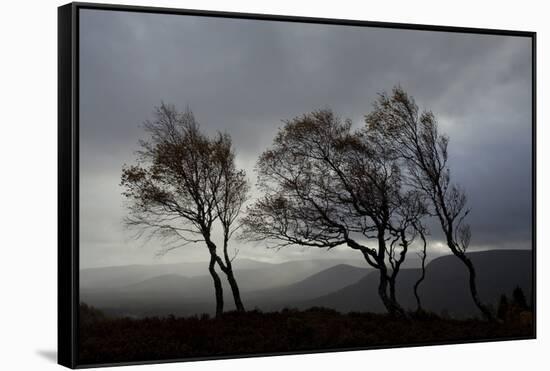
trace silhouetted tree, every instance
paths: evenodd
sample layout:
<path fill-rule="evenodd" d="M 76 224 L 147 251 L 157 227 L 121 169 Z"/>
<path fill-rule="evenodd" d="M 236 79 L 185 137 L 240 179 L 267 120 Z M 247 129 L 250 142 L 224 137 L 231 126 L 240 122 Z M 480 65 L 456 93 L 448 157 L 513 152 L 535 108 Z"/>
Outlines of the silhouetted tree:
<path fill-rule="evenodd" d="M 208 250 L 210 257 L 208 269 L 214 283 L 217 315 L 223 312 L 223 291 L 220 278 L 215 268 L 216 264 L 226 273 L 232 289 L 237 309 L 244 310 L 227 251 L 228 241 L 232 233 L 232 226 L 240 209 L 248 188 L 242 171 L 236 171 L 234 163 L 234 155 L 231 149 L 231 142 L 228 136 L 220 134 L 214 139 L 210 139 L 199 130 L 199 126 L 191 110 L 180 113 L 172 105 L 163 104 L 155 110 L 154 120 L 145 122 L 144 127 L 149 136 L 148 140 L 140 142 L 137 165 L 123 167 L 121 184 L 124 188 L 123 194 L 128 201 L 129 214 L 125 221 L 128 226 L 138 228 L 140 237 L 147 232 L 149 237 L 160 237 L 168 240 L 168 248 L 161 251 L 163 253 L 189 244 L 204 243 Z M 220 219 L 224 232 L 224 260 L 220 259 L 217 253 L 217 248 L 212 235 L 216 219 Z"/>
<path fill-rule="evenodd" d="M 516 286 L 512 294 L 512 304 L 520 310 L 528 310 L 529 308 L 527 304 L 526 297 L 521 287 L 517 286 Z"/>
<path fill-rule="evenodd" d="M 471 237 L 471 231 L 469 225 L 463 222 L 470 210 L 466 207 L 467 199 L 465 192 L 455 184 L 451 183 L 450 170 L 448 163 L 448 148 L 449 138 L 439 133 L 438 124 L 434 114 L 429 111 L 420 111 L 414 100 L 401 87 L 395 87 L 390 95 L 384 93 L 379 95 L 372 112 L 366 116 L 367 130 L 377 132 L 386 139 L 386 144 L 394 149 L 403 158 L 407 168 L 407 181 L 416 189 L 424 193 L 431 206 L 431 212 L 438 220 L 446 239 L 447 245 L 451 251 L 467 268 L 469 275 L 469 286 L 472 298 L 475 304 L 487 319 L 492 319 L 492 314 L 479 298 L 476 283 L 476 273 L 474 265 L 466 253 Z"/>
<path fill-rule="evenodd" d="M 409 231 L 411 222 L 403 218 L 421 214 L 412 212 L 412 208 L 419 205 L 419 198 L 415 204 L 413 195 L 403 195 L 401 187 L 401 174 L 392 151 L 364 132 L 352 132 L 350 120 L 342 121 L 330 110 L 320 110 L 287 121 L 274 140 L 273 146 L 262 154 L 257 162 L 258 184 L 265 195 L 249 208 L 245 220 L 244 236 L 249 239 L 271 241 L 275 247 L 298 245 L 330 249 L 340 245 L 346 245 L 362 254 L 367 263 L 379 272 L 378 294 L 389 313 L 403 315 L 404 311 L 395 299 L 395 289 L 388 296 L 388 285 L 395 287 L 395 279 L 405 258 L 410 240 Z M 392 233 L 399 241 L 403 235 L 406 242 L 402 245 L 386 244 Z M 366 242 L 372 243 L 376 247 L 369 247 Z"/>

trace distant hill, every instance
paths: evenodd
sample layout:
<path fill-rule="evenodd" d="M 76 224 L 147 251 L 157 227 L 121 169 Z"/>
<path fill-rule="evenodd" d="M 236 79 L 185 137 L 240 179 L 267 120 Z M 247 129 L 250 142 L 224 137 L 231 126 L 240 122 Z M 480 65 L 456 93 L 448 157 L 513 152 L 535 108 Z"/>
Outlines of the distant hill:
<path fill-rule="evenodd" d="M 203 262 L 182 264 L 98 268 L 83 270 L 81 274 L 85 281 L 80 290 L 80 300 L 102 309 L 111 314 L 136 316 L 177 314 L 186 315 L 203 312 L 211 312 L 214 307 L 213 301 L 214 295 L 212 281 Z M 282 307 L 293 301 L 313 298 L 341 288 L 355 282 L 367 273 L 360 268 L 349 265 L 338 264 L 342 261 L 326 260 L 299 260 L 274 264 L 244 260 L 235 264 L 236 275 L 243 299 L 249 308 L 257 307 Z M 222 280 L 224 287 L 224 295 L 227 309 L 233 309 L 233 302 L 230 289 L 225 280 Z M 191 274 L 200 271 L 200 275 L 188 276 L 183 273 Z M 326 277 L 319 272 L 329 269 Z M 362 261 L 352 262 L 363 265 Z"/>
<path fill-rule="evenodd" d="M 500 295 L 504 293 L 509 296 L 516 286 L 520 286 L 529 299 L 531 294 L 532 264 L 532 259 L 531 251 L 523 250 L 492 250 L 468 254 L 473 261 L 476 268 L 479 295 L 484 302 L 496 306 Z M 439 313 L 445 311 L 452 315 L 459 317 L 477 315 L 477 310 L 472 301 L 469 290 L 467 270 L 456 257 L 449 255 L 435 259 L 427 265 L 425 281 L 421 285 L 419 291 L 423 305 L 427 309 Z M 377 294 L 378 276 L 377 272 L 373 272 L 360 281 L 335 292 L 310 300 L 299 303 L 298 307 L 304 308 L 314 306 L 321 306 L 335 309 L 342 312 L 357 311 L 384 312 L 384 307 Z M 397 291 L 398 300 L 405 308 L 414 309 L 416 305 L 413 293 L 413 286 L 420 274 L 420 269 L 406 269 L 399 272 Z"/>
<path fill-rule="evenodd" d="M 257 308 L 267 311 L 291 307 L 303 309 L 315 306 L 331 308 L 343 312 L 356 311 L 385 312 L 377 293 L 378 272 L 368 268 L 360 261 L 355 262 L 359 267 L 328 260 L 294 261 L 277 264 L 246 262 L 241 267 L 262 267 L 258 268 L 236 268 L 236 274 L 245 306 L 249 309 Z M 141 317 L 149 315 L 169 315 L 184 316 L 205 312 L 212 313 L 214 308 L 214 294 L 212 280 L 202 268 L 201 275 L 188 276 L 183 273 L 194 272 L 192 265 L 173 265 L 170 269 L 181 269 L 181 273 L 166 273 L 142 278 L 155 272 L 156 267 L 146 266 L 145 273 L 138 275 L 136 266 L 115 275 L 117 268 L 110 268 L 108 276 L 119 281 L 112 285 L 97 285 L 102 280 L 95 280 L 96 286 L 81 289 L 80 300 L 97 307 L 109 314 Z M 445 311 L 456 317 L 473 316 L 478 314 L 469 293 L 466 269 L 456 257 L 448 255 L 436 258 L 427 265 L 426 278 L 419 291 L 425 308 L 438 313 Z M 493 250 L 468 254 L 475 264 L 478 277 L 478 287 L 481 299 L 496 306 L 501 293 L 510 294 L 516 286 L 521 286 L 529 299 L 531 292 L 531 252 L 524 250 Z M 420 269 L 402 269 L 398 278 L 397 295 L 401 304 L 408 309 L 415 309 L 416 303 L 413 294 L 413 286 L 420 274 Z M 226 310 L 234 309 L 230 288 L 223 279 Z M 123 286 L 131 278 L 140 278 Z M 161 272 L 167 272 L 166 266 Z"/>
<path fill-rule="evenodd" d="M 81 269 L 79 273 L 80 288 L 85 289 L 101 289 L 101 290 L 124 287 L 133 284 L 155 277 L 165 275 L 176 274 L 188 277 L 198 276 L 207 274 L 207 262 L 193 262 L 191 263 L 157 264 L 143 265 L 132 265 L 91 268 Z M 235 259 L 236 269 L 240 270 L 247 269 L 260 269 L 272 266 L 272 264 L 249 259 Z"/>
<path fill-rule="evenodd" d="M 322 295 L 339 290 L 347 286 L 355 283 L 366 276 L 371 270 L 367 268 L 356 267 L 345 264 L 339 264 L 312 275 L 303 280 L 290 285 L 263 290 L 248 292 L 245 295 L 246 300 L 253 305 L 266 309 L 274 310 L 289 306 L 289 303 L 295 303 L 310 298 L 315 298 Z"/>

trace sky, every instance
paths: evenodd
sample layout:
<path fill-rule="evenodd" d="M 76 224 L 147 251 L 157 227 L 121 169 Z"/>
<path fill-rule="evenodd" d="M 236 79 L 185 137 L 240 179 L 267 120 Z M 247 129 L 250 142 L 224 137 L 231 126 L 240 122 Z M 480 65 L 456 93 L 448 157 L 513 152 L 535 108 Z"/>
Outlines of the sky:
<path fill-rule="evenodd" d="M 250 20 L 82 9 L 80 18 L 80 268 L 116 265 L 206 261 L 208 253 L 202 246 L 185 247 L 158 258 L 155 253 L 163 247 L 161 241 L 135 239 L 135 233 L 124 228 L 123 219 L 127 212 L 119 183 L 123 164 L 134 164 L 139 140 L 146 137 L 141 123 L 152 118 L 153 109 L 162 102 L 174 104 L 181 110 L 189 106 L 207 134 L 226 131 L 231 135 L 237 154 L 237 166 L 245 170 L 252 186 L 256 181 L 254 166 L 259 155 L 269 146 L 283 121 L 316 109 L 330 108 L 359 128 L 378 94 L 399 84 L 414 97 L 418 105 L 435 113 L 443 131 L 450 136 L 449 152 L 452 179 L 465 187 L 472 210 L 468 217 L 472 230 L 471 250 L 503 248 L 531 249 L 532 202 L 531 181 L 532 170 L 531 153 L 531 39 L 519 37 Z M 357 252 L 345 247 L 326 250 L 296 247 L 268 251 L 262 244 L 237 241 L 232 245 L 239 249 L 239 257 L 273 262 L 297 259 L 361 259 Z M 431 223 L 430 255 L 447 252 L 436 225 Z M 260 195 L 253 187 L 251 200 Z"/>

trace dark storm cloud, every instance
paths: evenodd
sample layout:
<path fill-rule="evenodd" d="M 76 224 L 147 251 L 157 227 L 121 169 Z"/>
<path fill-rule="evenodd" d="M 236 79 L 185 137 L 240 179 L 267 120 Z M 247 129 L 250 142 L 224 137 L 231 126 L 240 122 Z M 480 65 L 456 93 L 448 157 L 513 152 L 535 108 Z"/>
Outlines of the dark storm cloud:
<path fill-rule="evenodd" d="M 81 36 L 81 140 L 82 246 L 84 265 L 106 264 L 115 260 L 120 263 L 127 254 L 137 261 L 151 258 L 151 250 L 130 253 L 120 246 L 129 243 L 120 223 L 124 211 L 118 185 L 121 165 L 133 161 L 136 144 L 142 133 L 139 124 L 150 117 L 153 107 L 163 101 L 175 104 L 182 109 L 189 104 L 206 131 L 226 130 L 231 134 L 237 149 L 239 162 L 254 182 L 253 167 L 257 157 L 270 143 L 281 121 L 314 109 L 329 107 L 360 125 L 378 92 L 399 83 L 414 96 L 419 105 L 433 110 L 438 116 L 442 127 L 451 137 L 451 158 L 454 178 L 466 188 L 470 199 L 473 242 L 477 247 L 529 247 L 531 218 L 531 154 L 530 40 L 513 37 L 304 24 L 182 16 L 83 10 L 80 18 Z M 265 250 L 248 248 L 249 255 L 265 255 Z"/>

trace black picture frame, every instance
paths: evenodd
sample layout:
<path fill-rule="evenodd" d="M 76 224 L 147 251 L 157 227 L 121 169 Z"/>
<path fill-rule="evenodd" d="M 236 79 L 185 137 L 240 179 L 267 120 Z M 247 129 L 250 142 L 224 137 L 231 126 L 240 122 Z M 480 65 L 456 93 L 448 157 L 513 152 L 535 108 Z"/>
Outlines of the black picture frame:
<path fill-rule="evenodd" d="M 413 30 L 437 31 L 441 32 L 515 36 L 530 38 L 532 42 L 532 155 L 532 226 L 531 237 L 533 242 L 532 251 L 533 322 L 534 330 L 533 336 L 514 338 L 502 338 L 495 341 L 536 339 L 536 223 L 536 103 L 537 99 L 536 76 L 536 32 L 476 28 L 472 28 L 396 23 L 274 15 L 150 7 L 76 2 L 58 7 L 58 363 L 69 368 L 79 368 L 191 361 L 328 352 L 335 352 L 382 348 L 391 348 L 453 344 L 459 344 L 464 342 L 429 342 L 421 344 L 393 344 L 389 346 L 351 348 L 309 351 L 298 351 L 279 353 L 246 354 L 227 356 L 218 356 L 133 362 L 94 364 L 83 364 L 78 360 L 79 282 L 79 110 L 79 11 L 83 9 L 200 16 L 306 23 Z M 477 339 L 466 343 L 494 341 L 494 339 Z"/>

